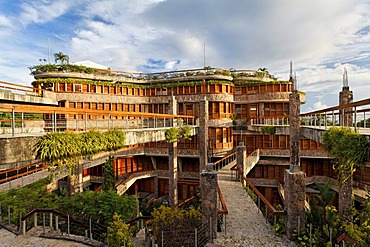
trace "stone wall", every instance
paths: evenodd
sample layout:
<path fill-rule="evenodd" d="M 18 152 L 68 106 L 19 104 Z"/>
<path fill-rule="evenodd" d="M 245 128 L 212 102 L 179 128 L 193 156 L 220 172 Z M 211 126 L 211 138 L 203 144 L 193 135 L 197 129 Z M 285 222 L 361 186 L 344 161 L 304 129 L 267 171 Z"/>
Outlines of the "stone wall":
<path fill-rule="evenodd" d="M 26 136 L 28 137 L 5 138 L 0 138 L 0 165 L 8 163 L 13 163 L 17 162 L 33 160 L 35 159 L 34 152 L 34 146 L 38 140 L 38 136 Z"/>

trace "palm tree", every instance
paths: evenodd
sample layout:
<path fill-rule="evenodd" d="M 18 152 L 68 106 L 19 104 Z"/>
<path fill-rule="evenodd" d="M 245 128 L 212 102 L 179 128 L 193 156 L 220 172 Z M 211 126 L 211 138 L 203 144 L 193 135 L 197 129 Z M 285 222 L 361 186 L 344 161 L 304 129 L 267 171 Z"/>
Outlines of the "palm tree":
<path fill-rule="evenodd" d="M 67 63 L 68 65 L 69 61 L 69 56 L 65 54 L 61 53 L 63 52 L 59 52 L 54 54 L 55 62 L 56 64 L 59 60 L 61 64 Z"/>
<path fill-rule="evenodd" d="M 334 166 L 337 171 L 339 187 L 339 215 L 346 221 L 352 221 L 353 218 L 352 213 L 353 202 L 352 201 L 352 186 L 353 174 L 356 168 L 363 168 L 368 159 L 369 149 L 369 145 L 365 136 L 358 133 L 354 132 L 348 128 L 340 128 L 334 127 L 331 128 L 323 134 L 323 143 L 327 151 L 335 157 Z"/>

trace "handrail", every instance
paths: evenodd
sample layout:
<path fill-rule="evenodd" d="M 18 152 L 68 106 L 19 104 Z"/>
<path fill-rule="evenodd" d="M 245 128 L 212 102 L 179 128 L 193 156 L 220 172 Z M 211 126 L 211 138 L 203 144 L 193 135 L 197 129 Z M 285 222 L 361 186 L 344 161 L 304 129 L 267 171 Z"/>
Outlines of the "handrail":
<path fill-rule="evenodd" d="M 192 197 L 188 198 L 185 200 L 173 206 L 173 208 L 177 208 L 182 206 L 186 203 L 194 199 L 196 197 L 194 196 L 190 196 Z"/>
<path fill-rule="evenodd" d="M 274 214 L 283 215 L 285 215 L 285 211 L 281 210 L 276 210 L 271 204 L 258 190 L 248 178 L 245 177 L 243 178 L 246 182 L 253 190 L 257 195 L 266 205 L 270 211 Z"/>
<path fill-rule="evenodd" d="M 10 83 L 11 82 L 0 81 L 0 84 L 3 84 L 13 86 L 24 88 L 31 89 L 31 90 L 35 88 L 28 86 L 20 84 Z"/>
<path fill-rule="evenodd" d="M 224 166 L 226 165 L 222 163 L 224 162 L 224 161 L 231 158 L 231 160 L 234 156 L 234 159 L 232 160 L 233 162 L 236 158 L 235 159 L 236 153 L 236 152 L 234 152 L 230 154 L 213 163 L 214 170 L 217 170 L 223 167 Z M 221 166 L 218 165 L 221 164 Z"/>
<path fill-rule="evenodd" d="M 6 178 L 0 179 L 0 184 L 16 179 L 20 177 L 26 176 L 33 173 L 46 169 L 47 169 L 47 166 L 41 161 L 37 161 L 37 162 L 22 166 L 0 171 L 0 175 L 6 174 Z M 18 174 L 12 175 L 8 177 L 7 174 L 12 172 L 17 171 L 28 168 L 29 167 L 33 167 L 33 166 L 35 167 L 34 169 L 23 172 Z M 39 164 L 44 164 L 40 167 L 37 167 Z"/>
<path fill-rule="evenodd" d="M 22 166 L 9 169 L 1 171 L 0 170 L 0 175 L 14 171 L 19 170 L 26 168 L 30 166 L 39 165 L 37 164 L 41 164 L 44 162 L 42 161 L 37 161 L 37 162 L 29 164 Z"/>
<path fill-rule="evenodd" d="M 78 114 L 101 115 L 105 115 L 109 114 L 112 116 L 129 116 L 138 117 L 161 118 L 188 118 L 193 119 L 198 117 L 195 116 L 179 115 L 154 113 L 138 112 L 117 111 L 105 110 L 86 109 L 70 108 L 65 108 L 54 106 L 40 106 L 36 105 L 32 106 L 24 105 L 17 105 L 4 103 L 0 103 L 0 111 L 13 112 L 11 111 L 17 112 L 40 113 L 45 113 L 68 114 Z"/>
<path fill-rule="evenodd" d="M 32 210 L 26 214 L 21 218 L 21 221 L 24 221 L 31 217 L 33 214 L 38 213 L 52 213 L 57 215 L 61 217 L 66 219 L 69 218 L 70 222 L 75 223 L 85 228 L 89 228 L 89 225 L 77 220 L 72 217 L 61 212 L 55 209 L 51 208 L 37 208 Z M 98 230 L 106 232 L 106 227 L 100 223 L 94 222 L 94 226 L 97 226 Z"/>
<path fill-rule="evenodd" d="M 220 188 L 218 184 L 218 195 L 221 203 L 222 209 L 223 210 L 217 210 L 217 214 L 228 214 L 228 211 L 226 203 L 224 199 Z"/>

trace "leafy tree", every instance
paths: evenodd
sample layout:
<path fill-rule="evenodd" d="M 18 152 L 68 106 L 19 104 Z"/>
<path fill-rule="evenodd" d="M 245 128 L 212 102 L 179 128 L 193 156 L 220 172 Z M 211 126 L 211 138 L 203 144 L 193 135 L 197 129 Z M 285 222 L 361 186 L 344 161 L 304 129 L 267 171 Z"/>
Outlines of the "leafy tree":
<path fill-rule="evenodd" d="M 116 180 L 115 179 L 115 175 L 114 171 L 113 162 L 114 159 L 111 155 L 108 160 L 105 163 L 103 168 L 104 170 L 103 172 L 104 180 L 102 189 L 105 191 L 112 190 L 116 191 L 115 184 Z"/>
<path fill-rule="evenodd" d="M 63 212 L 68 213 L 73 216 L 84 219 L 86 222 L 90 217 L 94 221 L 107 226 L 109 222 L 113 220 L 114 213 L 118 213 L 122 218 L 125 221 L 132 219 L 136 214 L 136 209 L 137 201 L 134 196 L 122 195 L 115 194 L 115 191 L 108 190 L 110 191 L 102 191 L 98 192 L 88 191 L 81 193 L 76 194 L 71 197 L 67 197 L 59 198 L 57 204 L 59 209 Z"/>
<path fill-rule="evenodd" d="M 366 127 L 369 127 L 370 125 L 370 118 L 369 118 L 365 120 L 361 120 L 361 121 L 357 123 L 357 127 L 364 127 L 366 123 Z"/>
<path fill-rule="evenodd" d="M 67 63 L 68 65 L 69 61 L 69 56 L 65 54 L 61 53 L 63 52 L 59 52 L 54 54 L 55 62 L 56 64 L 59 60 L 61 64 Z"/>
<path fill-rule="evenodd" d="M 190 207 L 189 209 L 184 212 L 182 209 L 176 208 L 167 207 L 162 205 L 158 208 L 153 210 L 155 211 L 152 214 L 153 218 L 151 222 L 153 229 L 156 233 L 158 233 L 164 230 L 170 230 L 196 228 L 201 224 L 201 214 L 200 209 L 195 209 L 194 207 Z"/>
<path fill-rule="evenodd" d="M 334 166 L 337 171 L 340 189 L 339 190 L 339 214 L 346 220 L 352 220 L 352 176 L 356 168 L 362 168 L 367 160 L 369 151 L 369 144 L 365 136 L 352 131 L 348 128 L 340 128 L 334 127 L 326 131 L 325 131 L 322 138 L 326 149 L 335 158 L 334 162 Z"/>
<path fill-rule="evenodd" d="M 133 234 L 131 230 L 129 229 L 129 225 L 125 224 L 121 219 L 119 214 L 115 213 L 114 213 L 113 217 L 113 221 L 109 223 L 107 235 L 107 242 L 108 246 L 115 247 L 119 247 L 124 246 L 129 247 L 133 246 L 132 240 Z"/>

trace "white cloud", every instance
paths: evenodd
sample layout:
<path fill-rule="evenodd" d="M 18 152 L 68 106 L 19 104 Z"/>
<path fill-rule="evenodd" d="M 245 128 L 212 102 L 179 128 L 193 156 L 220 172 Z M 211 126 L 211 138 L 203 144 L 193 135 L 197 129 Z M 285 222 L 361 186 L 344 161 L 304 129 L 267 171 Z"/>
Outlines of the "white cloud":
<path fill-rule="evenodd" d="M 19 17 L 20 20 L 25 26 L 33 22 L 38 24 L 42 24 L 50 21 L 66 13 L 74 3 L 74 1 L 50 1 L 52 2 L 46 1 L 41 2 L 39 1 L 28 1 L 30 2 L 25 2 L 21 4 L 22 12 Z"/>
<path fill-rule="evenodd" d="M 9 26 L 10 20 L 18 20 L 25 25 L 34 24 L 32 30 L 50 30 L 42 33 L 29 33 L 27 29 L 17 30 L 9 41 L 5 39 L 0 46 L 1 51 L 10 50 L 14 53 L 25 54 L 28 49 L 37 52 L 34 58 L 28 56 L 22 60 L 16 55 L 8 60 L 0 55 L 0 70 L 4 71 L 11 65 L 29 63 L 28 67 L 44 55 L 47 48 L 46 38 L 51 38 L 53 52 L 61 51 L 71 56 L 73 61 L 90 60 L 120 70 L 135 71 L 148 65 L 148 59 L 163 61 L 158 70 L 186 69 L 203 67 L 204 63 L 203 47 L 206 43 L 206 65 L 218 67 L 241 69 L 256 69 L 260 67 L 267 67 L 269 71 L 282 79 L 288 79 L 289 60 L 293 60 L 297 74 L 300 90 L 307 91 L 307 95 L 324 96 L 315 104 L 314 99 L 307 98 L 306 108 L 316 108 L 337 104 L 337 97 L 342 85 L 342 75 L 344 65 L 348 69 L 350 87 L 354 92 L 356 100 L 368 96 L 362 89 L 367 88 L 370 65 L 370 2 L 357 0 L 333 0 L 319 1 L 287 0 L 276 1 L 260 0 L 201 0 L 115 0 L 93 1 L 82 0 L 48 1 L 25 0 L 18 14 L 10 14 L 0 10 L 0 37 L 6 34 L 1 30 L 14 30 L 13 23 Z"/>
<path fill-rule="evenodd" d="M 11 27 L 12 23 L 10 19 L 5 16 L 1 15 L 0 16 L 0 28 L 3 27 Z"/>

